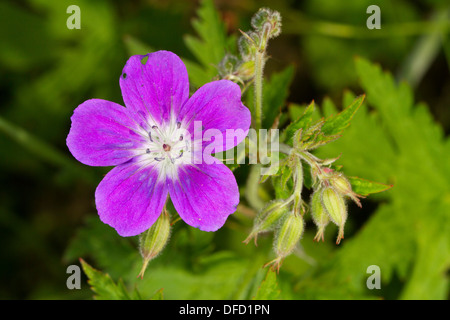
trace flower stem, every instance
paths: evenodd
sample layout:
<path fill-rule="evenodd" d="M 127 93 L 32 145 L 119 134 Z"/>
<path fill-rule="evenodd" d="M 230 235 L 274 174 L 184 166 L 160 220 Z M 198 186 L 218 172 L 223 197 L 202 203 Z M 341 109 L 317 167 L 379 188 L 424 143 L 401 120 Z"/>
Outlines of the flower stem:
<path fill-rule="evenodd" d="M 255 106 L 255 128 L 257 131 L 257 133 L 262 126 L 262 119 L 263 97 L 263 77 L 264 59 L 264 55 L 265 55 L 264 51 L 258 51 L 255 55 L 255 67 L 254 88 L 255 88 L 254 92 Z"/>
<path fill-rule="evenodd" d="M 265 205 L 264 201 L 260 198 L 258 193 L 261 165 L 259 164 L 255 164 L 250 167 L 250 171 L 249 175 L 247 179 L 245 195 L 248 202 L 251 207 L 256 210 L 261 210 Z"/>

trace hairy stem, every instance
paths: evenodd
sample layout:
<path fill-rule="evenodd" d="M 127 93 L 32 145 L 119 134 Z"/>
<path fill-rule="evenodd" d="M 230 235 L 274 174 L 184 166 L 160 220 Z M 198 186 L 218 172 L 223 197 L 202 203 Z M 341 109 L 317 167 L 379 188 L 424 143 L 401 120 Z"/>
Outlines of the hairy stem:
<path fill-rule="evenodd" d="M 246 199 L 250 206 L 256 210 L 261 210 L 265 204 L 263 200 L 259 196 L 258 192 L 259 186 L 261 164 L 255 164 L 250 167 L 250 172 L 247 180 L 245 193 Z"/>
<path fill-rule="evenodd" d="M 263 79 L 264 57 L 264 51 L 258 51 L 255 56 L 255 73 L 254 82 L 255 116 L 255 128 L 257 131 L 257 133 L 262 126 L 262 118 L 263 96 Z"/>

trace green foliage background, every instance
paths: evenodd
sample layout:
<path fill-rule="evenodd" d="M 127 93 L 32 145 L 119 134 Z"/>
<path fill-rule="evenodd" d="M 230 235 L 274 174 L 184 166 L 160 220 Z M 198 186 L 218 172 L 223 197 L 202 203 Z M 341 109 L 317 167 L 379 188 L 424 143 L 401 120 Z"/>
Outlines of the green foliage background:
<path fill-rule="evenodd" d="M 87 275 L 97 298 L 110 299 L 411 299 L 445 299 L 449 298 L 450 238 L 450 83 L 450 8 L 447 1 L 431 0 L 403 1 L 335 0 L 279 1 L 125 1 L 80 1 L 10 0 L 0 2 L 0 191 L 0 299 L 90 299 L 93 294 L 87 282 Z M 269 128 L 281 110 L 280 129 L 299 117 L 312 99 L 319 105 L 313 116 L 317 118 L 334 114 L 351 103 L 356 95 L 366 93 L 365 101 L 340 139 L 316 150 L 319 157 L 340 157 L 338 163 L 346 174 L 395 185 L 391 190 L 364 198 L 362 209 L 351 205 L 344 241 L 338 247 L 333 243 L 337 230 L 329 227 L 324 244 L 312 242 L 315 230 L 310 220 L 297 252 L 286 259 L 278 276 L 261 267 L 272 258 L 271 235 L 259 237 L 258 247 L 242 243 L 250 230 L 255 213 L 247 183 L 248 165 L 234 170 L 242 192 L 241 205 L 217 233 L 201 232 L 180 222 L 175 225 L 169 244 L 161 255 L 151 262 L 143 280 L 136 278 L 141 265 L 136 238 L 120 238 L 114 230 L 98 221 L 94 203 L 94 190 L 108 169 L 83 166 L 73 159 L 65 145 L 73 109 L 88 98 L 100 98 L 122 103 L 118 80 L 125 62 L 130 55 L 163 49 L 173 51 L 183 58 L 187 66 L 193 91 L 218 75 L 216 67 L 225 53 L 236 53 L 237 29 L 248 30 L 250 18 L 263 5 L 278 10 L 283 18 L 283 31 L 280 37 L 270 42 L 264 89 L 264 127 Z M 84 265 L 82 290 L 67 290 L 66 285 L 66 267 L 71 264 Z M 382 30 L 368 30 L 366 8 L 373 3 L 381 7 Z M 66 29 L 67 7 L 73 3 L 81 7 L 81 30 Z M 368 290 L 366 268 L 376 264 L 381 268 L 382 290 Z M 265 201 L 272 199 L 276 191 L 266 182 L 256 192 Z M 247 90 L 244 99 L 252 109 L 252 91 Z"/>

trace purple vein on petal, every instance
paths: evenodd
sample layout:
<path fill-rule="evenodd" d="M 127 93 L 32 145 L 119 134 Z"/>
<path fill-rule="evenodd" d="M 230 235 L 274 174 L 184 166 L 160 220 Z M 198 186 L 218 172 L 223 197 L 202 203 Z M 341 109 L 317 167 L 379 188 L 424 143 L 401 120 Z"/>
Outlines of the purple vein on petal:
<path fill-rule="evenodd" d="M 175 182 L 175 180 L 172 180 L 173 187 L 174 191 L 176 188 L 180 188 L 183 192 L 181 194 L 186 200 L 185 203 L 189 205 L 190 209 L 190 211 L 189 209 L 191 215 L 194 216 L 195 220 L 197 220 L 201 219 L 197 212 L 192 205 L 191 201 L 189 199 L 188 194 L 189 196 L 188 190 L 185 189 L 179 178 L 177 178 Z M 179 197 L 180 195 L 180 194 L 178 195 Z"/>

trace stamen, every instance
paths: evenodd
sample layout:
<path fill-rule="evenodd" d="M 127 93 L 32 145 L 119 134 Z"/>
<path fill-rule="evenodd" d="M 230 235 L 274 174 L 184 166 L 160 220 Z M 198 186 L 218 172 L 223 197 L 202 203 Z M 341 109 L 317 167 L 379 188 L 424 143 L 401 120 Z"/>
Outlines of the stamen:
<path fill-rule="evenodd" d="M 178 159 L 182 157 L 183 156 L 183 152 L 185 151 L 181 150 L 180 153 L 175 159 Z"/>

